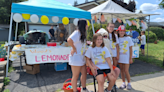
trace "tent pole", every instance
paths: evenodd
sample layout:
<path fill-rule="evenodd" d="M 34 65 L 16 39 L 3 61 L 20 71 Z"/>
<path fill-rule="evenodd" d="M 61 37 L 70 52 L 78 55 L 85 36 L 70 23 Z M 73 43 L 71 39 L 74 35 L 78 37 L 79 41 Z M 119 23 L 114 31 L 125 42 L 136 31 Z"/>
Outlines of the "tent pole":
<path fill-rule="evenodd" d="M 10 48 L 10 44 L 11 36 L 12 29 L 12 25 L 13 19 L 12 21 L 13 15 L 13 13 L 11 13 L 10 20 L 10 26 L 9 30 L 8 43 L 8 49 L 7 56 L 7 60 L 6 73 L 6 78 L 8 76 L 8 72 L 9 62 Z"/>
<path fill-rule="evenodd" d="M 25 21 L 25 33 L 27 33 L 27 26 Z"/>
<path fill-rule="evenodd" d="M 149 28 L 150 20 L 150 16 L 149 14 L 148 25 L 148 37 L 147 41 L 148 39 L 147 44 L 147 62 L 148 60 L 148 49 L 149 37 Z"/>
<path fill-rule="evenodd" d="M 93 34 L 94 36 L 95 32 L 93 22 L 92 18 L 91 21 Z"/>
<path fill-rule="evenodd" d="M 16 22 L 16 26 L 15 37 L 15 42 L 17 40 L 17 36 L 18 26 L 18 22 Z"/>
<path fill-rule="evenodd" d="M 112 17 L 111 23 L 113 23 L 113 14 L 111 14 L 111 19 Z"/>
<path fill-rule="evenodd" d="M 71 24 L 69 22 L 69 36 L 71 33 Z"/>

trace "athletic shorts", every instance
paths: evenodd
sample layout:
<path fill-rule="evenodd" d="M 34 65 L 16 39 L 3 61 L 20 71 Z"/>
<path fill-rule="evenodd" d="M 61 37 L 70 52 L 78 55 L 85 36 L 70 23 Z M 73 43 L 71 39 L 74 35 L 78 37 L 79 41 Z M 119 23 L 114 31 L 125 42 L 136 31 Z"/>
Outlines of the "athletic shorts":
<path fill-rule="evenodd" d="M 103 74 L 103 75 L 106 74 L 110 73 L 112 71 L 109 69 L 102 69 L 100 70 L 101 69 L 97 70 L 97 75 L 96 76 Z"/>
<path fill-rule="evenodd" d="M 145 48 L 145 45 L 141 45 L 140 48 L 143 49 Z"/>
<path fill-rule="evenodd" d="M 117 67 L 116 66 L 112 65 L 114 71 Z M 107 75 L 107 73 L 103 73 L 104 75 L 105 78 Z M 98 71 L 97 70 L 97 72 L 98 72 Z M 109 71 L 109 73 L 110 73 L 110 72 Z"/>

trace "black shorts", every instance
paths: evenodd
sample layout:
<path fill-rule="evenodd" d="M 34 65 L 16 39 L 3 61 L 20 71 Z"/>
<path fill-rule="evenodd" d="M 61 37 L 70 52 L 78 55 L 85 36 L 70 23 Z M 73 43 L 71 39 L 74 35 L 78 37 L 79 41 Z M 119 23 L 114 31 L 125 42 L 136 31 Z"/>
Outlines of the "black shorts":
<path fill-rule="evenodd" d="M 100 69 L 102 70 L 97 70 L 97 75 L 96 76 L 100 75 L 105 73 L 106 74 L 110 73 L 112 71 L 109 69 Z"/>

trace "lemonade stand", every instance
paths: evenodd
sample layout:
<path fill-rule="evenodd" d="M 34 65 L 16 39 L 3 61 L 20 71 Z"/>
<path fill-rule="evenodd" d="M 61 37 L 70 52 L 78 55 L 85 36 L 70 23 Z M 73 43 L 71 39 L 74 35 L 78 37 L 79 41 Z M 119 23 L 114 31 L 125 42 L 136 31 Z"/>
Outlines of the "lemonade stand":
<path fill-rule="evenodd" d="M 8 43 L 10 43 L 12 29 L 12 25 L 13 19 L 16 23 L 16 30 L 15 34 L 17 37 L 17 32 L 18 24 L 21 22 L 25 22 L 25 31 L 27 34 L 27 28 L 26 24 L 27 22 L 32 23 L 40 23 L 45 25 L 48 24 L 54 24 L 63 23 L 64 25 L 68 25 L 71 23 L 75 23 L 73 24 L 77 25 L 78 20 L 84 18 L 82 19 L 87 19 L 88 24 L 90 24 L 89 21 L 91 18 L 91 13 L 81 9 L 65 4 L 62 3 L 55 0 L 31 0 L 27 1 L 18 3 L 12 3 L 11 16 L 10 21 L 10 25 L 9 34 Z M 15 51 L 11 54 L 15 54 L 15 52 L 19 52 L 18 55 L 21 52 L 25 52 L 26 56 L 26 63 L 30 65 L 36 64 L 47 63 L 66 62 L 68 62 L 68 58 L 70 51 L 71 48 L 70 47 L 66 47 L 63 45 L 59 45 L 57 42 L 57 46 L 53 47 L 50 47 L 46 45 L 19 45 L 12 50 Z M 9 62 L 9 54 L 10 44 L 8 44 L 8 54 L 6 71 L 9 71 L 8 70 Z M 7 75 L 7 73 L 9 72 L 6 72 L 6 77 Z M 69 28 L 70 30 L 70 25 Z"/>

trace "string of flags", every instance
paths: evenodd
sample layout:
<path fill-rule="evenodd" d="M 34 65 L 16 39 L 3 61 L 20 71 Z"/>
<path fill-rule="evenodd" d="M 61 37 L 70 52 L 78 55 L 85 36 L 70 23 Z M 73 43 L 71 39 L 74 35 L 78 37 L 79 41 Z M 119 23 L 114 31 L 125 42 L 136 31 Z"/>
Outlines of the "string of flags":
<path fill-rule="evenodd" d="M 105 19 L 105 17 L 102 13 L 99 17 L 98 19 L 95 15 L 94 18 L 95 22 L 99 24 L 101 22 L 102 23 L 106 21 L 109 23 L 110 22 L 116 23 L 114 22 L 118 21 L 120 23 L 124 22 L 122 23 L 127 24 L 130 26 L 132 26 L 133 25 L 134 27 L 135 25 L 138 30 L 141 26 L 143 30 L 144 29 L 147 29 L 148 28 L 147 23 L 142 20 L 138 19 L 131 20 L 122 18 L 123 19 L 117 18 L 113 18 L 107 17 L 107 19 Z"/>

